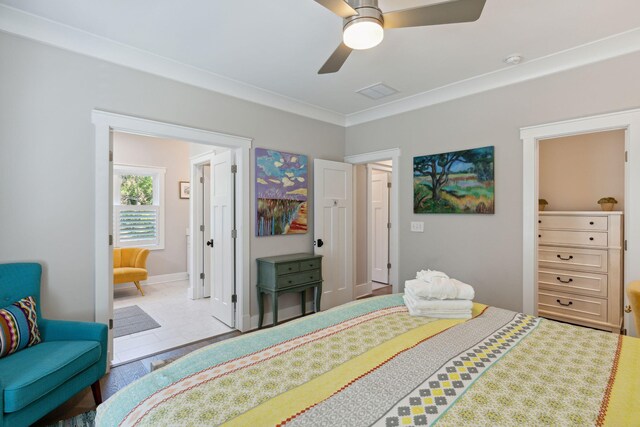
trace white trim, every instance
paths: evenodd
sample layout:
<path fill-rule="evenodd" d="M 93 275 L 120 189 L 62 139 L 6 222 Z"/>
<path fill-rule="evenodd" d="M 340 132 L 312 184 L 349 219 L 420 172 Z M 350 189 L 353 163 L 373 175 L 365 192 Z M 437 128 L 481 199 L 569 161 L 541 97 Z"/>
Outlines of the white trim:
<path fill-rule="evenodd" d="M 628 153 L 628 161 L 625 165 L 625 216 L 624 220 L 625 238 L 628 244 L 625 252 L 624 275 L 625 289 L 629 282 L 640 277 L 640 263 L 632 261 L 640 258 L 640 109 L 630 110 L 521 128 L 520 136 L 523 143 L 523 312 L 536 315 L 537 277 L 537 260 L 538 190 L 539 140 L 588 133 L 619 129 L 625 129 L 625 148 Z M 625 327 L 633 334 L 634 328 L 631 315 L 625 314 Z M 625 305 L 629 303 L 625 292 Z"/>
<path fill-rule="evenodd" d="M 399 114 L 505 86 L 525 81 L 635 52 L 640 50 L 640 27 L 542 57 L 473 77 L 367 109 L 347 114 L 334 111 L 235 80 L 133 47 L 5 5 L 0 5 L 0 30 L 64 49 L 177 81 L 291 113 L 337 125 L 347 127 Z"/>
<path fill-rule="evenodd" d="M 189 65 L 63 24 L 4 5 L 0 5 L 0 30 L 38 41 L 42 43 L 163 77 L 280 110 L 337 125 L 344 126 L 344 115 L 333 111 L 298 100 L 199 68 Z"/>
<path fill-rule="evenodd" d="M 526 81 L 632 53 L 640 50 L 640 27 L 617 34 L 525 62 L 516 66 L 511 66 L 456 82 L 368 109 L 346 115 L 346 127 L 352 126 L 442 103 L 467 96 Z"/>
<path fill-rule="evenodd" d="M 392 292 L 396 293 L 400 292 L 399 274 L 399 231 L 400 227 L 399 218 L 399 159 L 401 155 L 401 150 L 396 148 L 379 151 L 345 156 L 344 161 L 353 164 L 365 164 L 392 159 L 391 183 L 391 205 L 390 220 L 391 224 L 390 243 L 391 261 L 392 267 L 389 273 L 389 280 L 392 287 Z M 368 264 L 367 276 L 370 281 L 370 269 Z"/>
<path fill-rule="evenodd" d="M 113 149 L 112 131 L 126 132 L 206 144 L 221 147 L 227 147 L 236 151 L 236 163 L 238 167 L 237 181 L 240 195 L 236 201 L 237 228 L 238 238 L 236 246 L 238 297 L 236 326 L 243 332 L 249 329 L 250 297 L 250 204 L 249 187 L 251 138 L 228 135 L 220 133 L 101 111 L 92 110 L 92 121 L 95 126 L 95 262 L 94 268 L 95 304 L 95 318 L 97 322 L 108 324 L 113 312 L 113 301 L 112 248 L 109 244 L 109 236 L 112 232 L 112 169 L 108 153 Z M 113 353 L 113 333 L 109 330 L 109 362 Z"/>

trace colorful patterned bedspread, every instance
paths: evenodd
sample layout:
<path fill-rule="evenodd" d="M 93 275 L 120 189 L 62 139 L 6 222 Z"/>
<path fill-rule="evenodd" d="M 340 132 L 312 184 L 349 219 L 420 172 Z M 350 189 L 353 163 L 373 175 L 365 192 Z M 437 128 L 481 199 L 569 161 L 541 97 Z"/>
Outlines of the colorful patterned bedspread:
<path fill-rule="evenodd" d="M 114 395 L 98 408 L 96 426 L 220 425 L 243 426 L 379 426 L 440 425 L 444 426 L 547 425 L 640 425 L 640 340 L 537 318 L 475 303 L 472 320 L 443 320 L 409 316 L 400 295 L 389 295 L 355 302 L 270 329 L 251 333 L 198 350 L 139 380 Z"/>

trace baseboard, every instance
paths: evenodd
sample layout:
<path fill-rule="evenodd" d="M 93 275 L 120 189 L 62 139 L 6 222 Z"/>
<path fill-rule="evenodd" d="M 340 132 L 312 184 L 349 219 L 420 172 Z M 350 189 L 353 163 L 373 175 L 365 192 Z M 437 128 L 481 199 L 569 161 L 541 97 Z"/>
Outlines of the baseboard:
<path fill-rule="evenodd" d="M 141 285 L 152 285 L 171 282 L 184 281 L 188 280 L 188 272 L 180 272 L 178 273 L 174 273 L 161 275 L 149 276 L 146 281 L 141 281 Z M 125 284 L 119 284 L 115 286 L 118 288 L 135 288 L 135 285 L 132 283 L 127 283 Z"/>
<path fill-rule="evenodd" d="M 301 307 L 298 305 L 278 310 L 278 322 L 280 325 L 282 321 L 288 320 L 297 317 L 301 316 Z M 270 326 L 273 321 L 273 317 L 271 312 L 264 314 L 263 326 Z M 251 318 L 251 329 L 257 329 L 259 321 L 259 315 L 252 315 Z M 313 312 L 313 302 L 307 302 L 306 307 L 306 314 Z"/>
<path fill-rule="evenodd" d="M 354 293 L 355 299 L 357 299 L 361 297 L 366 295 L 370 295 L 372 292 L 372 286 L 371 282 L 367 282 L 365 283 L 359 284 L 354 287 Z"/>

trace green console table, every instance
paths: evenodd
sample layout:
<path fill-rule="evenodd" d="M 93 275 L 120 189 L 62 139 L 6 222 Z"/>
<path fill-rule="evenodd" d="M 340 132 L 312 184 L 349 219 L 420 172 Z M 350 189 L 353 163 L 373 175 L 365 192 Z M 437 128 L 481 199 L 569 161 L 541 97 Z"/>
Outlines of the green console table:
<path fill-rule="evenodd" d="M 278 325 L 278 296 L 283 293 L 300 292 L 301 296 L 302 315 L 306 315 L 306 290 L 314 287 L 314 312 L 318 312 L 320 308 L 320 302 L 322 290 L 322 267 L 321 262 L 322 256 L 304 253 L 261 258 L 257 258 L 258 268 L 257 286 L 258 294 L 259 318 L 259 328 L 262 327 L 264 315 L 264 294 L 271 294 L 273 325 Z"/>

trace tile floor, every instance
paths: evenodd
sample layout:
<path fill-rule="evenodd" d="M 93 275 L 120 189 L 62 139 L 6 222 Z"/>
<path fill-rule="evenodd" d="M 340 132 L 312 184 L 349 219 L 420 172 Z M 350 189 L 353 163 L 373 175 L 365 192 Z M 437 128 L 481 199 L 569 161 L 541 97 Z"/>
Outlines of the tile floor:
<path fill-rule="evenodd" d="M 209 299 L 192 300 L 187 297 L 188 281 L 183 281 L 149 285 L 142 285 L 146 296 L 141 296 L 136 288 L 120 288 L 116 286 L 114 294 L 114 309 L 133 305 L 137 305 L 159 323 L 161 327 L 121 337 L 114 339 L 114 357 L 112 364 L 117 365 L 200 340 L 229 332 L 233 330 L 210 315 Z"/>

